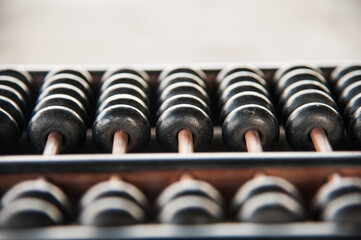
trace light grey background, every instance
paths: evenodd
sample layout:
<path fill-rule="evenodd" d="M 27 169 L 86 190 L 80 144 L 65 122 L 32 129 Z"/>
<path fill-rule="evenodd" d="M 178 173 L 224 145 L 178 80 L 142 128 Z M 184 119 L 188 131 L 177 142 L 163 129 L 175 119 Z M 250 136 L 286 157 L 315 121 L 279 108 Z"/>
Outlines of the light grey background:
<path fill-rule="evenodd" d="M 52 0 L 1 0 L 0 5 L 0 63 L 31 64 L 119 64 L 209 63 L 246 62 L 271 62 L 300 60 L 325 61 L 361 59 L 361 0 L 306 0 L 288 1 L 284 0 L 210 1 L 193 0 L 165 1 L 130 0 L 124 1 L 106 0 Z"/>

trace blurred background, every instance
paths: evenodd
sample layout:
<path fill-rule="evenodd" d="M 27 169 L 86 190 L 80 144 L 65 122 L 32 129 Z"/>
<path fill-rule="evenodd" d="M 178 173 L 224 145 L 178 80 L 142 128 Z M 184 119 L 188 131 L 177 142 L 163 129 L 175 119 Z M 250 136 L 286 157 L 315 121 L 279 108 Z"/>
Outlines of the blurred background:
<path fill-rule="evenodd" d="M 317 61 L 332 61 L 361 59 L 361 0 L 297 0 L 293 1 L 279 0 L 247 0 L 243 1 L 187 0 L 168 1 L 127 0 L 122 1 L 110 0 L 52 0 L 0 0 L 0 63 L 23 64 L 153 64 L 176 63 L 218 63 L 241 62 L 272 62 L 302 60 Z"/>

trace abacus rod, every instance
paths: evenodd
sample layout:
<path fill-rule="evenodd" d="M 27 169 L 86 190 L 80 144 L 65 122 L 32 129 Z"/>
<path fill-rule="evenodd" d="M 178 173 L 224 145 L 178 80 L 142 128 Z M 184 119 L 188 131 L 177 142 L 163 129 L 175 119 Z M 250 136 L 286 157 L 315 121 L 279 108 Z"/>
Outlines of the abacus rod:
<path fill-rule="evenodd" d="M 247 151 L 250 152 L 256 153 L 259 152 L 263 152 L 263 149 L 260 135 L 258 131 L 254 129 L 247 130 L 244 137 L 245 137 L 245 142 L 247 147 Z"/>
<path fill-rule="evenodd" d="M 63 137 L 61 133 L 57 131 L 52 131 L 48 136 L 44 149 L 43 154 L 45 156 L 49 156 L 56 155 L 59 153 L 62 143 Z"/>
<path fill-rule="evenodd" d="M 192 132 L 188 129 L 182 129 L 178 134 L 178 149 L 179 153 L 184 154 L 188 153 L 192 153 L 194 152 L 193 143 L 193 136 Z"/>
<path fill-rule="evenodd" d="M 126 154 L 127 152 L 128 144 L 128 140 L 129 136 L 128 135 L 125 131 L 121 130 L 118 130 L 118 131 L 114 133 L 113 139 L 113 143 L 112 154 L 115 155 Z"/>
<path fill-rule="evenodd" d="M 321 128 L 313 128 L 310 132 L 310 136 L 314 146 L 317 152 L 332 152 L 333 150 L 328 139 L 326 132 Z"/>

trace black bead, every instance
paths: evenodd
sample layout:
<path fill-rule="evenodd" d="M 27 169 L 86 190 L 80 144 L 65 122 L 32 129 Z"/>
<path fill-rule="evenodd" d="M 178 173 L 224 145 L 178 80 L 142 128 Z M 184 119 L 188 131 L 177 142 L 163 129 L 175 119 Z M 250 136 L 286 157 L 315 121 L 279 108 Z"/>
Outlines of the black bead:
<path fill-rule="evenodd" d="M 268 98 L 270 98 L 269 91 L 260 84 L 254 82 L 246 81 L 241 81 L 243 82 L 238 82 L 231 85 L 226 88 L 222 93 L 219 98 L 218 103 L 219 108 L 220 108 L 224 105 L 226 101 L 239 92 L 250 91 L 256 92 L 264 95 Z"/>
<path fill-rule="evenodd" d="M 23 82 L 26 86 L 31 87 L 33 80 L 30 74 L 26 71 L 18 68 L 3 66 L 1 66 L 0 69 L 0 76 L 10 76 L 15 78 L 18 79 Z"/>
<path fill-rule="evenodd" d="M 114 95 L 119 94 L 129 94 L 134 96 L 140 99 L 150 107 L 150 103 L 148 98 L 149 97 L 145 94 L 146 93 L 136 86 L 131 84 L 122 83 L 120 84 L 116 84 L 109 87 L 103 92 L 101 94 L 98 99 L 98 106 L 108 98 Z"/>
<path fill-rule="evenodd" d="M 328 105 L 321 103 L 308 103 L 296 109 L 289 117 L 285 125 L 285 129 L 287 140 L 291 147 L 296 150 L 314 150 L 314 147 L 310 137 L 310 131 L 314 128 L 323 128 L 327 135 L 329 141 L 332 147 L 336 147 L 341 141 L 343 137 L 344 133 L 344 127 L 343 122 L 340 116 L 336 110 Z"/>
<path fill-rule="evenodd" d="M 249 104 L 237 108 L 232 111 L 227 117 L 224 121 L 222 127 L 222 136 L 224 144 L 231 150 L 240 151 L 246 151 L 247 149 L 245 141 L 244 136 L 247 130 L 254 129 L 260 133 L 263 149 L 268 150 L 272 148 L 277 142 L 279 134 L 279 126 L 276 117 L 267 109 L 259 105 L 253 104 Z"/>
<path fill-rule="evenodd" d="M 104 109 L 96 118 L 93 125 L 93 141 L 101 151 L 106 152 L 111 152 L 113 144 L 113 136 L 116 131 L 121 130 L 125 131 L 129 135 L 128 152 L 137 151 L 145 148 L 150 139 L 150 126 L 149 122 L 147 118 L 141 111 L 136 108 L 129 105 L 123 105 L 113 105 Z"/>
<path fill-rule="evenodd" d="M 220 81 L 217 90 L 217 94 L 219 95 L 229 86 L 235 83 L 245 81 L 258 83 L 265 87 L 267 87 L 267 84 L 265 80 L 257 74 L 251 72 L 247 72 L 243 71 L 244 72 L 236 72 L 228 76 Z"/>
<path fill-rule="evenodd" d="M 83 105 L 87 111 L 88 112 L 90 112 L 90 105 L 89 100 L 85 93 L 78 88 L 70 84 L 62 83 L 58 83 L 53 85 L 49 86 L 42 91 L 38 97 L 37 102 L 41 102 L 43 98 L 44 98 L 50 95 L 57 94 L 64 94 L 73 97 L 83 104 Z"/>
<path fill-rule="evenodd" d="M 0 108 L 10 116 L 10 118 L 13 118 L 16 122 L 16 124 L 20 133 L 24 130 L 25 125 L 25 121 L 24 116 L 19 106 L 13 101 L 9 98 L 8 97 L 0 96 Z"/>
<path fill-rule="evenodd" d="M 278 69 L 274 76 L 274 81 L 277 82 L 279 81 L 281 77 L 292 71 L 299 69 L 308 69 L 319 73 L 323 73 L 322 72 L 316 65 L 309 63 L 290 63 L 292 64 L 288 64 Z"/>
<path fill-rule="evenodd" d="M 327 86 L 327 82 L 324 77 L 320 73 L 313 70 L 307 69 L 297 69 L 292 71 L 291 71 L 284 75 L 279 81 L 275 83 L 274 91 L 276 96 L 280 96 L 280 95 L 284 89 L 285 89 L 292 84 L 299 81 L 306 80 L 312 80 L 317 81 Z"/>
<path fill-rule="evenodd" d="M 176 95 L 183 94 L 189 94 L 197 97 L 204 101 L 208 106 L 210 105 L 210 101 L 209 97 L 207 93 L 203 88 L 196 84 L 187 82 L 179 82 L 171 85 L 164 89 L 159 96 L 158 101 L 158 105 L 160 105 L 164 102 L 169 98 Z"/>
<path fill-rule="evenodd" d="M 15 119 L 8 113 L 2 109 L 0 107 L 0 123 L 1 121 L 0 130 L 0 148 L 1 152 L 8 151 L 10 147 L 15 145 L 20 137 L 21 132 L 17 123 Z"/>
<path fill-rule="evenodd" d="M 41 199 L 35 198 L 27 198 L 21 198 L 13 201 L 1 210 L 0 215 L 0 223 L 1 227 L 6 228 L 26 228 L 43 227 L 55 225 L 59 225 L 65 223 L 65 220 L 63 215 L 59 209 L 56 206 L 49 202 Z"/>
<path fill-rule="evenodd" d="M 331 77 L 330 79 L 332 84 L 335 85 L 339 80 L 341 78 L 345 75 L 353 71 L 357 70 L 361 70 L 361 63 L 346 63 L 341 65 L 340 65 L 334 69 L 331 75 Z"/>
<path fill-rule="evenodd" d="M 44 180 L 40 179 L 41 180 L 29 180 L 18 183 L 6 192 L 1 201 L 2 207 L 6 207 L 16 200 L 24 198 L 35 198 L 43 200 L 48 202 L 52 204 L 58 208 L 62 213 L 65 219 L 69 219 L 70 215 L 70 204 L 69 200 L 65 194 L 60 188 L 53 184 Z"/>
<path fill-rule="evenodd" d="M 193 95 L 189 94 L 179 94 L 171 97 L 167 99 L 162 103 L 158 109 L 157 113 L 156 118 L 157 119 L 162 115 L 164 111 L 173 106 L 181 104 L 189 104 L 198 107 L 204 111 L 209 117 L 211 117 L 211 113 L 209 108 L 205 102 L 201 99 Z"/>
<path fill-rule="evenodd" d="M 4 85 L 10 87 L 14 89 L 21 94 L 25 102 L 25 104 L 28 108 L 32 101 L 31 96 L 31 92 L 28 86 L 18 79 L 10 76 L 1 76 L 0 74 L 0 85 Z"/>
<path fill-rule="evenodd" d="M 349 124 L 351 119 L 354 114 L 361 106 L 361 93 L 358 94 L 357 94 L 352 98 L 350 99 L 344 109 L 343 115 L 345 123 L 346 124 L 348 125 Z"/>
<path fill-rule="evenodd" d="M 98 115 L 107 108 L 114 105 L 128 105 L 134 107 L 143 113 L 150 122 L 150 120 L 151 116 L 148 108 L 144 102 L 136 96 L 128 94 L 115 94 L 105 99 L 99 106 L 96 113 L 96 117 Z"/>
<path fill-rule="evenodd" d="M 199 108 L 192 105 L 186 104 L 180 104 L 169 108 L 165 111 L 163 113 L 159 118 L 156 125 L 156 135 L 158 143 L 165 149 L 169 151 L 178 151 L 178 133 L 184 129 L 188 129 L 192 132 L 193 136 L 194 147 L 195 151 L 201 151 L 207 148 L 207 146 L 211 143 L 213 136 L 213 127 L 212 122 L 208 115 L 204 111 Z"/>
<path fill-rule="evenodd" d="M 88 82 L 82 78 L 72 74 L 65 73 L 61 73 L 53 76 L 45 80 L 42 86 L 40 91 L 42 92 L 43 91 L 50 86 L 56 84 L 63 83 L 72 85 L 76 87 L 85 93 L 89 100 L 92 96 L 92 90 Z"/>
<path fill-rule="evenodd" d="M 81 200 L 79 206 L 80 210 L 84 210 L 86 208 L 93 202 L 99 199 L 106 197 L 115 197 L 127 199 L 135 203 L 145 211 L 149 211 L 149 204 L 145 196 L 138 188 L 131 184 L 126 182 L 109 180 L 109 181 L 100 182 L 88 190 Z"/>
<path fill-rule="evenodd" d="M 102 77 L 101 80 L 102 83 L 112 76 L 115 75 L 124 73 L 129 74 L 135 75 L 143 79 L 147 82 L 151 81 L 147 73 L 144 71 L 140 69 L 132 67 L 116 66 L 118 67 L 114 67 L 105 72 Z"/>
<path fill-rule="evenodd" d="M 310 89 L 319 90 L 324 92 L 329 95 L 331 94 L 330 90 L 323 84 L 317 81 L 313 80 L 301 80 L 294 83 L 293 83 L 284 89 L 278 100 L 279 104 L 279 108 L 281 111 L 286 101 L 294 94 L 295 94 L 300 91 Z"/>
<path fill-rule="evenodd" d="M 161 211 L 158 216 L 158 221 L 162 223 L 181 224 L 206 224 L 218 222 L 224 219 L 224 215 L 221 207 L 213 201 L 208 198 L 201 196 L 192 196 L 184 196 L 174 199 L 167 204 Z"/>
<path fill-rule="evenodd" d="M 46 81 L 56 75 L 65 74 L 67 74 L 74 75 L 83 79 L 88 83 L 91 84 L 93 81 L 93 79 L 89 72 L 85 69 L 79 67 L 75 67 L 71 66 L 72 67 L 66 66 L 62 66 L 64 67 L 59 67 L 55 68 L 48 72 L 48 73 L 45 77 L 44 81 Z"/>
<path fill-rule="evenodd" d="M 340 107 L 344 109 L 345 107 L 348 103 L 353 97 L 361 92 L 361 81 L 359 81 L 351 84 L 346 87 L 339 98 L 339 103 Z"/>
<path fill-rule="evenodd" d="M 100 92 L 104 92 L 107 88 L 116 84 L 119 84 L 124 83 L 133 85 L 139 88 L 147 94 L 149 95 L 150 93 L 150 88 L 147 82 L 142 78 L 134 74 L 126 73 L 120 73 L 113 75 L 103 81 L 100 90 Z"/>
<path fill-rule="evenodd" d="M 84 225 L 101 226 L 119 226 L 126 225 L 139 224 L 145 221 L 145 214 L 143 210 L 136 204 L 134 202 L 124 198 L 114 197 L 105 197 L 94 201 L 87 206 L 81 213 L 79 217 L 79 223 Z"/>
<path fill-rule="evenodd" d="M 224 67 L 218 74 L 216 78 L 216 83 L 217 85 L 226 79 L 229 75 L 233 75 L 235 73 L 250 73 L 251 75 L 255 74 L 261 77 L 262 78 L 264 77 L 263 72 L 259 69 L 254 67 L 241 65 L 231 65 Z"/>
<path fill-rule="evenodd" d="M 334 101 L 330 96 L 323 91 L 319 90 L 311 89 L 305 89 L 307 90 L 303 90 L 299 91 L 291 96 L 291 97 L 287 99 L 282 110 L 282 119 L 284 123 L 285 123 L 291 114 L 299 107 L 309 103 L 322 103 L 327 105 L 335 109 L 337 109 L 336 103 Z"/>
<path fill-rule="evenodd" d="M 348 132 L 351 137 L 353 141 L 353 145 L 357 147 L 359 149 L 361 149 L 361 130 L 360 132 L 361 126 L 361 108 L 358 108 L 351 117 L 348 126 Z"/>
<path fill-rule="evenodd" d="M 301 204 L 293 198 L 286 194 L 278 192 L 267 192 L 265 193 L 257 194 L 244 203 L 242 208 L 237 212 L 236 217 L 238 221 L 250 222 L 259 223 L 285 223 L 302 221 L 305 217 L 305 213 L 303 208 Z"/>
<path fill-rule="evenodd" d="M 34 109 L 34 114 L 40 110 L 47 107 L 57 106 L 61 106 L 67 108 L 68 108 L 76 112 L 81 118 L 84 123 L 87 124 L 88 120 L 88 115 L 86 110 L 82 103 L 75 98 L 65 94 L 53 94 L 46 97 L 45 97 L 39 102 L 37 104 L 35 108 Z"/>
<path fill-rule="evenodd" d="M 336 83 L 335 90 L 336 95 L 339 96 L 340 96 L 345 89 L 346 88 L 353 83 L 361 81 L 361 70 L 357 70 L 349 73 L 340 78 Z"/>
<path fill-rule="evenodd" d="M 43 152 L 44 145 L 50 132 L 55 131 L 60 132 L 63 137 L 61 152 L 70 152 L 77 151 L 83 144 L 85 140 L 86 132 L 86 127 L 80 116 L 74 111 L 68 108 L 60 106 L 50 106 L 52 107 L 47 107 L 40 110 L 35 113 L 29 123 L 27 132 L 29 143 L 32 145 L 36 152 Z"/>
<path fill-rule="evenodd" d="M 175 73 L 168 76 L 159 82 L 157 89 L 157 94 L 158 96 L 169 86 L 176 83 L 185 82 L 193 83 L 202 87 L 205 91 L 207 87 L 205 81 L 200 78 L 197 76 L 193 74 L 181 72 L 182 73 Z"/>
<path fill-rule="evenodd" d="M 168 76 L 169 76 L 176 73 L 187 73 L 195 75 L 205 81 L 206 79 L 206 74 L 200 69 L 196 67 L 186 66 L 170 66 L 162 71 L 159 77 L 159 81 L 161 81 Z"/>
<path fill-rule="evenodd" d="M 240 92 L 234 95 L 226 101 L 226 102 L 223 106 L 220 112 L 220 122 L 223 123 L 226 117 L 236 108 L 245 105 L 252 104 L 256 104 L 262 106 L 266 108 L 272 112 L 274 112 L 274 108 L 272 104 L 268 98 L 262 94 L 252 91 L 246 91 L 244 92 Z"/>
<path fill-rule="evenodd" d="M 156 211 L 160 211 L 169 203 L 173 200 L 180 197 L 185 196 L 201 196 L 209 199 L 223 207 L 223 199 L 220 193 L 213 186 L 206 182 L 198 180 L 192 179 L 186 179 L 174 183 L 169 186 L 165 189 L 162 192 L 159 196 L 155 204 Z"/>
<path fill-rule="evenodd" d="M 29 111 L 29 110 L 26 105 L 25 100 L 21 94 L 13 88 L 4 85 L 0 85 L 0 96 L 3 96 L 8 98 L 15 102 L 18 107 L 20 108 L 24 115 L 27 115 Z"/>

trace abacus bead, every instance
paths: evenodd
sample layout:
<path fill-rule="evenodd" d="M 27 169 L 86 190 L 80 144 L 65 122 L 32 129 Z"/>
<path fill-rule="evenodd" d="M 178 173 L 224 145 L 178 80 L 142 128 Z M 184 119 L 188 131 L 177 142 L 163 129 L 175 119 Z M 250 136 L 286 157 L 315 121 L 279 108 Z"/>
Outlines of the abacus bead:
<path fill-rule="evenodd" d="M 64 83 L 58 83 L 53 85 L 49 86 L 42 91 L 38 97 L 37 102 L 39 102 L 44 98 L 50 95 L 57 94 L 64 94 L 75 98 L 83 104 L 84 105 L 88 113 L 90 109 L 90 105 L 88 99 L 88 98 L 83 91 L 82 91 L 78 88 L 70 84 Z"/>
<path fill-rule="evenodd" d="M 79 67 L 70 66 L 66 66 L 62 67 L 59 67 L 55 68 L 48 72 L 48 73 L 45 77 L 44 81 L 46 81 L 55 75 L 64 74 L 69 74 L 74 75 L 83 79 L 88 83 L 92 83 L 92 77 L 88 71 L 84 69 Z"/>
<path fill-rule="evenodd" d="M 262 145 L 263 149 L 268 150 L 272 148 L 277 142 L 279 134 L 279 126 L 276 117 L 267 109 L 259 105 L 253 104 L 249 104 L 237 108 L 230 113 L 224 121 L 222 125 L 222 137 L 225 144 L 229 149 L 236 151 L 246 151 L 247 149 L 245 141 L 244 136 L 247 130 L 254 129 L 260 133 Z"/>
<path fill-rule="evenodd" d="M 201 87 L 200 86 L 193 83 L 185 82 L 178 82 L 180 83 L 175 83 L 169 86 L 162 91 L 158 99 L 158 105 L 160 105 L 164 102 L 169 98 L 176 95 L 181 94 L 188 94 L 193 95 L 201 99 L 209 106 L 210 104 L 210 100 L 206 91 Z"/>
<path fill-rule="evenodd" d="M 193 83 L 197 85 L 198 85 L 204 89 L 208 88 L 207 87 L 206 84 L 202 79 L 197 76 L 193 74 L 187 73 L 182 73 L 184 72 L 180 73 L 175 73 L 169 76 L 168 76 L 159 82 L 159 84 L 157 88 L 157 94 L 159 95 L 169 86 L 176 83 L 182 82 L 186 82 Z"/>
<path fill-rule="evenodd" d="M 221 207 L 216 203 L 208 198 L 201 196 L 183 196 L 173 200 L 166 205 L 161 211 L 158 216 L 158 221 L 162 223 L 181 224 L 207 224 L 221 221 L 223 218 L 223 212 Z"/>
<path fill-rule="evenodd" d="M 234 198 L 232 202 L 232 207 L 233 211 L 238 211 L 243 205 L 246 202 L 251 198 L 256 195 L 268 192 L 277 192 L 285 194 L 300 202 L 302 201 L 299 191 L 290 183 L 284 179 L 278 177 L 272 176 L 258 176 L 248 181 L 239 189 Z"/>
<path fill-rule="evenodd" d="M 8 113 L 2 109 L 0 107 L 0 120 L 1 124 L 0 133 L 0 149 L 2 152 L 8 150 L 8 148 L 15 145 L 19 138 L 21 133 L 18 125 L 15 119 Z"/>
<path fill-rule="evenodd" d="M 138 188 L 131 184 L 126 182 L 109 180 L 109 181 L 100 182 L 87 191 L 85 195 L 82 198 L 80 202 L 80 210 L 87 208 L 91 203 L 96 201 L 99 199 L 106 197 L 115 197 L 128 199 L 136 204 L 144 210 L 148 210 L 149 204 L 145 196 Z"/>
<path fill-rule="evenodd" d="M 177 198 L 184 196 L 201 196 L 207 198 L 220 205 L 223 205 L 223 200 L 220 194 L 213 186 L 206 182 L 193 179 L 186 179 L 174 183 L 167 187 L 160 195 L 155 204 L 156 210 L 160 210 L 165 207 L 168 203 Z"/>
<path fill-rule="evenodd" d="M 265 87 L 267 86 L 267 84 L 265 80 L 257 74 L 250 72 L 246 72 L 242 71 L 244 72 L 236 72 L 228 76 L 220 81 L 217 90 L 217 94 L 219 95 L 229 86 L 235 83 L 245 81 L 253 82 L 258 83 Z"/>
<path fill-rule="evenodd" d="M 286 101 L 294 94 L 300 91 L 310 89 L 319 90 L 324 92 L 329 95 L 331 94 L 330 90 L 323 84 L 317 81 L 313 80 L 300 80 L 290 85 L 283 90 L 282 93 L 279 98 L 279 108 L 282 109 Z"/>
<path fill-rule="evenodd" d="M 176 73 L 187 73 L 195 75 L 205 81 L 207 76 L 206 75 L 201 69 L 195 67 L 187 66 L 170 66 L 162 71 L 159 77 L 160 82 L 161 81 L 166 77 Z"/>
<path fill-rule="evenodd" d="M 290 72 L 284 75 L 279 81 L 275 83 L 275 87 L 274 92 L 275 90 L 275 95 L 278 96 L 282 93 L 282 91 L 290 85 L 296 82 L 304 80 L 312 80 L 317 81 L 327 86 L 327 82 L 323 76 L 318 72 L 312 70 L 306 69 L 298 69 Z"/>
<path fill-rule="evenodd" d="M 325 184 L 319 189 L 314 198 L 312 203 L 314 214 L 317 216 L 319 216 L 323 210 L 324 210 L 328 203 L 337 198 L 345 194 L 354 193 L 361 193 L 361 179 L 353 177 L 340 177 L 330 181 Z"/>
<path fill-rule="evenodd" d="M 266 192 L 254 196 L 249 199 L 245 202 L 243 206 L 237 214 L 236 217 L 239 221 L 251 222 L 260 223 L 283 223 L 294 222 L 303 220 L 305 215 L 304 210 L 301 204 L 293 198 L 288 195 L 284 193 L 276 192 Z"/>
<path fill-rule="evenodd" d="M 230 75 L 240 72 L 245 72 L 258 75 L 262 78 L 264 77 L 263 72 L 259 69 L 250 66 L 234 65 L 231 65 L 224 67 L 218 74 L 216 78 L 216 83 L 218 84 L 220 83 L 226 78 Z"/>
<path fill-rule="evenodd" d="M 350 84 L 346 87 L 339 98 L 339 106 L 340 104 L 341 108 L 344 108 L 350 100 L 351 99 L 357 94 L 359 94 L 361 91 L 361 81 Z"/>
<path fill-rule="evenodd" d="M 360 82 L 361 80 L 361 70 L 357 70 L 349 73 L 340 78 L 337 82 L 335 88 L 336 95 L 339 96 L 344 91 L 347 86 L 356 82 Z"/>
<path fill-rule="evenodd" d="M 357 225 L 361 224 L 361 218 L 360 220 L 361 210 L 361 193 L 350 193 L 341 196 L 329 202 L 324 210 L 322 214 L 322 220 L 336 222 L 346 224 L 352 224 Z"/>
<path fill-rule="evenodd" d="M 34 114 L 38 111 L 47 107 L 56 106 L 60 106 L 68 108 L 76 112 L 81 118 L 84 123 L 87 123 L 88 117 L 87 113 L 84 106 L 77 99 L 65 94 L 51 94 L 53 95 L 49 95 L 41 100 L 41 101 L 37 103 L 36 107 L 34 109 Z"/>
<path fill-rule="evenodd" d="M 339 80 L 340 78 L 349 73 L 356 70 L 361 70 L 361 63 L 347 63 L 340 65 L 334 69 L 334 70 L 331 75 L 331 82 L 332 84 L 336 84 Z"/>
<path fill-rule="evenodd" d="M 148 94 L 150 93 L 150 88 L 147 82 L 142 78 L 134 74 L 126 73 L 118 73 L 104 80 L 101 86 L 100 91 L 100 92 L 104 92 L 107 88 L 116 84 L 119 84 L 124 83 L 133 85 L 141 89 Z"/>
<path fill-rule="evenodd" d="M 167 99 L 162 103 L 158 109 L 156 119 L 158 119 L 163 113 L 165 111 L 169 108 L 176 105 L 181 104 L 187 104 L 192 105 L 198 107 L 204 111 L 210 118 L 211 114 L 211 113 L 209 108 L 205 102 L 201 99 L 193 95 L 189 94 L 179 94 L 171 97 Z"/>
<path fill-rule="evenodd" d="M 100 105 L 97 110 L 96 115 L 97 116 L 98 115 L 107 108 L 114 105 L 128 105 L 134 107 L 140 111 L 145 115 L 148 120 L 150 120 L 150 113 L 147 106 L 146 105 L 142 100 L 135 96 L 128 94 L 115 94 L 105 99 Z"/>
<path fill-rule="evenodd" d="M 63 191 L 55 185 L 49 182 L 42 180 L 30 180 L 22 182 L 17 184 L 7 191 L 3 197 L 1 201 L 2 207 L 6 207 L 16 200 L 24 198 L 34 198 L 41 199 L 50 203 L 57 207 L 64 215 L 65 217 L 69 217 L 70 213 L 70 203 L 67 197 Z"/>
<path fill-rule="evenodd" d="M 25 116 L 29 111 L 30 110 L 26 107 L 25 100 L 19 92 L 12 88 L 4 85 L 0 85 L 0 95 L 8 98 L 15 102 L 18 107 L 19 105 L 19 107 Z"/>
<path fill-rule="evenodd" d="M 99 96 L 97 104 L 99 105 L 103 102 L 108 98 L 114 95 L 119 94 L 129 94 L 134 96 L 140 99 L 150 107 L 150 103 L 148 98 L 144 91 L 143 91 L 139 88 L 136 86 L 130 84 L 122 83 L 120 84 L 116 84 L 109 87 Z"/>
<path fill-rule="evenodd" d="M 81 147 L 84 142 L 86 134 L 86 127 L 80 116 L 70 109 L 65 107 L 59 106 L 53 106 L 44 108 L 35 113 L 29 123 L 27 135 L 28 135 L 29 143 L 32 145 L 36 152 L 41 152 L 43 149 L 48 136 L 50 132 L 55 131 L 60 132 L 63 137 L 61 152 L 72 152 L 77 150 Z"/>
<path fill-rule="evenodd" d="M 63 224 L 65 220 L 63 215 L 57 207 L 50 203 L 44 200 L 35 198 L 22 198 L 13 201 L 1 210 L 0 215 L 0 225 L 4 228 L 26 228 L 43 227 L 47 226 Z"/>
<path fill-rule="evenodd" d="M 132 67 L 119 66 L 115 67 L 114 67 L 105 72 L 101 79 L 101 83 L 105 81 L 112 76 L 115 75 L 122 73 L 130 74 L 135 75 L 142 78 L 143 79 L 147 82 L 151 81 L 150 80 L 149 75 L 144 71 L 140 69 Z"/>
<path fill-rule="evenodd" d="M 158 143 L 165 149 L 169 151 L 178 151 L 178 133 L 184 129 L 189 129 L 193 135 L 194 151 L 201 151 L 207 148 L 207 146 L 211 143 L 213 136 L 213 127 L 212 122 L 208 115 L 204 111 L 199 108 L 192 105 L 186 104 L 180 104 L 169 108 L 165 111 L 163 113 L 159 118 L 156 125 L 156 135 Z"/>
<path fill-rule="evenodd" d="M 62 73 L 53 76 L 47 79 L 43 84 L 40 91 L 42 92 L 43 91 L 50 86 L 56 84 L 63 83 L 72 85 L 76 87 L 85 93 L 89 100 L 90 99 L 91 99 L 92 94 L 92 90 L 88 82 L 82 78 L 72 74 Z"/>
<path fill-rule="evenodd" d="M 113 135 L 116 131 L 121 130 L 125 131 L 129 135 L 128 152 L 140 151 L 140 150 L 145 148 L 150 139 L 150 125 L 148 120 L 142 112 L 136 108 L 128 105 L 114 105 L 104 109 L 96 118 L 93 125 L 93 141 L 101 151 L 106 152 L 111 152 L 113 144 Z"/>
<path fill-rule="evenodd" d="M 316 65 L 309 63 L 292 63 L 284 66 L 277 70 L 277 71 L 274 76 L 274 80 L 277 82 L 279 81 L 281 77 L 290 72 L 299 69 L 308 69 L 319 73 L 323 73 L 322 72 Z"/>
<path fill-rule="evenodd" d="M 231 85 L 224 90 L 220 96 L 219 99 L 218 103 L 219 107 L 220 107 L 225 104 L 226 101 L 234 95 L 240 92 L 249 91 L 251 91 L 259 93 L 264 95 L 268 98 L 270 99 L 270 97 L 269 93 L 266 88 L 259 84 L 254 82 L 246 81 L 241 81 L 243 82 L 238 82 Z"/>
<path fill-rule="evenodd" d="M 357 110 L 357 109 L 361 107 L 361 93 L 358 94 L 357 94 L 352 98 L 351 98 L 347 104 L 344 109 L 343 115 L 345 123 L 348 125 L 350 121 L 350 120 L 353 115 Z"/>
<path fill-rule="evenodd" d="M 24 129 L 25 125 L 25 121 L 24 116 L 19 106 L 13 101 L 9 98 L 8 97 L 0 96 L 0 108 L 1 108 L 15 120 L 18 127 L 20 134 Z"/>
<path fill-rule="evenodd" d="M 293 149 L 298 150 L 314 150 L 314 147 L 309 135 L 311 130 L 314 128 L 323 128 L 327 135 L 330 143 L 332 147 L 338 146 L 343 137 L 344 131 L 344 127 L 343 122 L 336 110 L 328 105 L 321 103 L 308 103 L 296 109 L 289 117 L 285 125 L 285 129 L 287 140 L 289 144 Z"/>
<path fill-rule="evenodd" d="M 320 90 L 310 89 L 305 89 L 307 90 L 302 90 L 294 94 L 286 101 L 282 110 L 282 118 L 283 122 L 286 122 L 290 115 L 298 108 L 308 103 L 322 103 L 327 105 L 335 109 L 337 109 L 336 103 L 334 101 L 329 95 L 324 92 Z"/>
<path fill-rule="evenodd" d="M 361 126 L 361 108 L 358 108 L 354 113 L 351 118 L 348 127 L 348 132 L 352 139 L 355 146 L 360 149 L 361 147 L 361 130 L 360 132 Z"/>
<path fill-rule="evenodd" d="M 234 95 L 226 101 L 226 102 L 223 106 L 220 113 L 220 122 L 223 123 L 226 117 L 236 108 L 245 105 L 252 104 L 256 104 L 262 106 L 266 108 L 272 112 L 274 112 L 274 109 L 272 104 L 269 99 L 262 94 L 256 92 L 250 91 L 244 91 L 246 92 L 241 92 Z"/>
<path fill-rule="evenodd" d="M 114 197 L 104 197 L 91 202 L 81 213 L 79 219 L 79 223 L 84 225 L 103 226 L 117 226 L 137 224 L 141 223 L 145 221 L 145 214 L 143 210 L 136 204 L 134 202 L 124 198 Z"/>
<path fill-rule="evenodd" d="M 31 76 L 28 72 L 18 68 L 4 66 L 0 66 L 0 75 L 3 76 L 10 76 L 20 80 L 21 81 L 26 85 L 29 86 L 32 84 L 33 80 Z"/>
<path fill-rule="evenodd" d="M 20 80 L 10 76 L 1 76 L 0 74 L 0 84 L 3 85 L 10 87 L 14 89 L 21 94 L 24 100 L 26 105 L 29 106 L 30 102 L 32 101 L 31 97 L 31 93 L 29 87 L 21 81 Z"/>

